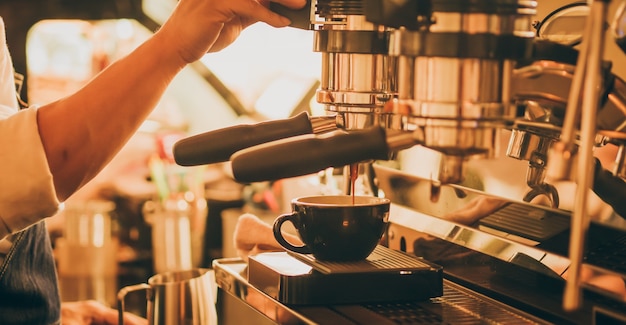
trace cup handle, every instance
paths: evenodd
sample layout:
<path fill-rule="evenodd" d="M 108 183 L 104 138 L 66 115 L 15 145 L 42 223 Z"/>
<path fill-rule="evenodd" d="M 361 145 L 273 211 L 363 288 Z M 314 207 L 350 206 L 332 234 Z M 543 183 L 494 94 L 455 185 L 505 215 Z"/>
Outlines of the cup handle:
<path fill-rule="evenodd" d="M 132 285 L 124 287 L 119 291 L 117 295 L 118 311 L 118 325 L 124 325 L 124 317 L 125 309 L 124 311 L 125 301 L 125 297 L 129 292 L 141 290 L 150 290 L 151 287 L 147 284 L 144 283 L 140 284 Z"/>
<path fill-rule="evenodd" d="M 290 213 L 288 214 L 284 214 L 279 216 L 274 222 L 273 226 L 273 230 L 274 236 L 278 243 L 286 249 L 297 253 L 304 254 L 312 254 L 310 248 L 305 245 L 301 246 L 295 246 L 290 243 L 283 237 L 281 229 L 284 222 L 289 221 L 293 223 L 291 219 L 297 215 L 297 213 Z"/>

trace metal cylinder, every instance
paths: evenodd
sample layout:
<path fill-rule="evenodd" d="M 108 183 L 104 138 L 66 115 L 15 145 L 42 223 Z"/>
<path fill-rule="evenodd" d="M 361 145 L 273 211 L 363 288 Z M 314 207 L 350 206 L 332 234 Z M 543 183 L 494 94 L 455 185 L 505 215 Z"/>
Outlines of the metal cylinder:
<path fill-rule="evenodd" d="M 417 138 L 426 146 L 449 155 L 466 156 L 480 154 L 492 157 L 496 130 L 511 125 L 516 116 L 516 108 L 511 104 L 510 91 L 511 76 L 516 60 L 531 56 L 533 34 L 531 20 L 535 5 L 531 2 L 521 1 L 514 3 L 510 1 L 501 1 L 497 13 L 493 7 L 478 3 L 459 4 L 446 1 L 432 1 L 434 23 L 424 30 L 397 29 L 390 35 L 390 54 L 398 58 L 398 99 L 391 108 L 394 113 L 408 115 L 406 129 L 416 129 Z"/>
<path fill-rule="evenodd" d="M 447 156 L 457 157 L 453 161 L 461 162 L 471 156 L 494 157 L 498 130 L 510 127 L 516 117 L 516 108 L 511 101 L 510 90 L 511 77 L 517 60 L 526 59 L 531 56 L 534 33 L 532 29 L 532 16 L 535 12 L 536 3 L 531 1 L 497 1 L 493 3 L 434 0 L 430 2 L 432 10 L 430 24 L 413 29 L 397 28 L 390 35 L 389 55 L 397 59 L 397 97 L 386 108 L 387 113 L 405 116 L 401 129 L 413 131 L 418 142 Z M 461 180 L 463 168 L 455 168 L 456 174 L 447 176 L 451 180 Z"/>
<path fill-rule="evenodd" d="M 388 55 L 388 45 L 389 29 L 369 22 L 364 15 L 364 1 L 359 0 L 345 1 L 317 1 L 316 12 L 323 20 L 317 24 L 314 36 L 314 50 L 321 53 L 322 63 L 321 84 L 317 94 L 317 101 L 325 106 L 326 111 L 339 114 L 343 129 L 360 129 L 384 123 L 380 116 L 384 106 L 395 94 L 395 65 Z"/>

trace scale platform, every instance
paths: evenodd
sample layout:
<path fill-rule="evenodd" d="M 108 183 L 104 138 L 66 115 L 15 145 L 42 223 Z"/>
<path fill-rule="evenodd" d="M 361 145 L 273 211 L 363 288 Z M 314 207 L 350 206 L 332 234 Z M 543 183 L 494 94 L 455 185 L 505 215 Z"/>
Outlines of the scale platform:
<path fill-rule="evenodd" d="M 354 262 L 322 262 L 309 255 L 283 252 L 267 252 L 249 257 L 248 270 L 248 280 L 251 285 L 284 304 L 291 305 L 319 305 L 373 303 L 380 302 L 425 300 L 443 295 L 443 268 L 421 258 L 401 252 L 379 245 L 366 260 Z"/>

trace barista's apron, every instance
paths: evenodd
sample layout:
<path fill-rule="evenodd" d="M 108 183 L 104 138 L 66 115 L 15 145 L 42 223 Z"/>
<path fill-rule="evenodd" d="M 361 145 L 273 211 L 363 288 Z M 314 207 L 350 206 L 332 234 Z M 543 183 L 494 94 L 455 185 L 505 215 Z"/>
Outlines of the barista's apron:
<path fill-rule="evenodd" d="M 0 324 L 5 325 L 18 324 L 22 325 L 39 324 L 60 324 L 60 298 L 57 283 L 57 277 L 51 245 L 45 222 L 42 221 L 12 236 L 13 243 L 0 268 Z"/>

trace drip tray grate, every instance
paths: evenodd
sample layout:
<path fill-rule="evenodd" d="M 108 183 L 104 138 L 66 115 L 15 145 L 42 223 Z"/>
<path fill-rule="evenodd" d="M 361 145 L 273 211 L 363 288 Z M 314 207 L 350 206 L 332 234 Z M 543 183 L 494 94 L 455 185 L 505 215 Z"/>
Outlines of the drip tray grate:
<path fill-rule="evenodd" d="M 289 252 L 289 254 L 307 264 L 311 266 L 318 271 L 324 274 L 338 273 L 381 272 L 388 272 L 419 269 L 432 269 L 433 265 L 427 263 L 421 259 L 414 256 L 379 245 L 378 245 L 370 255 L 364 261 L 342 262 L 338 262 L 320 261 L 316 259 L 312 255 Z"/>
<path fill-rule="evenodd" d="M 382 316 L 395 324 L 451 324 L 458 325 L 469 324 L 499 324 L 516 325 L 545 323 L 532 316 L 521 314 L 519 310 L 513 310 L 507 306 L 486 298 L 481 297 L 475 294 L 469 294 L 464 290 L 447 283 L 444 286 L 444 293 L 442 297 L 433 298 L 428 302 L 421 301 L 392 303 L 364 304 L 362 306 Z"/>

